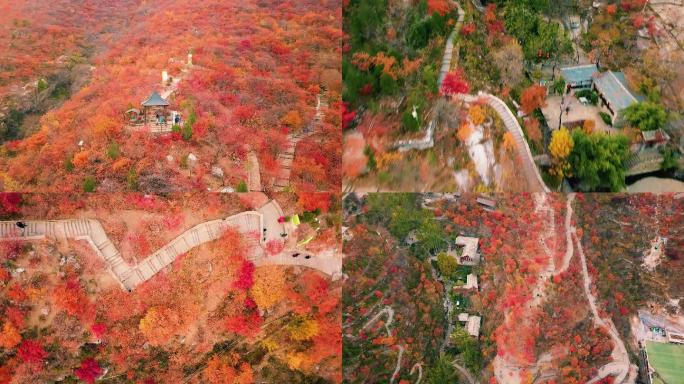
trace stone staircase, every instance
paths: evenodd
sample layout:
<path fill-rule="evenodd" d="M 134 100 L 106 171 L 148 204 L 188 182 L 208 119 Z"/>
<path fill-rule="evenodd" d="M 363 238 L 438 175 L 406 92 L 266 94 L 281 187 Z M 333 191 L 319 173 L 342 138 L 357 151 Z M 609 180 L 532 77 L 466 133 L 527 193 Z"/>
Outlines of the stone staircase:
<path fill-rule="evenodd" d="M 288 137 L 288 142 L 284 151 L 279 154 L 278 159 L 281 171 L 279 176 L 276 180 L 274 184 L 275 189 L 280 191 L 286 188 L 290 184 L 291 167 L 294 160 L 297 142 L 311 135 L 316 131 L 316 127 L 321 124 L 325 115 L 324 110 L 328 107 L 328 103 L 322 92 L 317 97 L 316 113 L 312 122 L 300 132 L 291 134 Z"/>
<path fill-rule="evenodd" d="M 134 265 L 128 264 L 106 233 L 100 222 L 95 219 L 36 220 L 21 220 L 25 225 L 25 229 L 20 229 L 15 221 L 0 221 L 0 241 L 7 240 L 27 241 L 45 239 L 70 239 L 87 241 L 92 248 L 106 263 L 109 270 L 120 283 L 123 289 L 131 291 L 140 284 L 148 280 L 175 261 L 177 257 L 200 245 L 216 240 L 229 228 L 235 229 L 244 235 L 245 244 L 250 247 L 250 253 L 246 258 L 258 265 L 298 265 L 317 269 L 324 273 L 341 272 L 341 255 L 337 262 L 337 253 L 324 254 L 319 257 L 310 256 L 298 258 L 284 257 L 285 251 L 277 255 L 266 255 L 264 249 L 270 241 L 285 241 L 294 229 L 290 224 L 279 221 L 285 215 L 276 201 L 272 200 L 255 211 L 246 211 L 222 219 L 203 222 L 187 230 L 155 252 Z"/>
<path fill-rule="evenodd" d="M 172 263 L 179 256 L 200 245 L 217 239 L 229 228 L 233 228 L 245 234 L 248 245 L 259 246 L 263 245 L 258 235 L 263 229 L 263 217 L 261 213 L 253 211 L 248 211 L 234 215 L 222 220 L 215 220 L 202 223 L 184 232 L 166 245 L 135 265 L 128 264 L 107 235 L 99 221 L 92 219 L 76 219 L 45 221 L 21 221 L 27 226 L 23 229 L 18 228 L 15 222 L 4 221 L 0 223 L 0 240 L 38 240 L 48 238 L 61 238 L 87 241 L 94 250 L 107 264 L 110 271 L 120 283 L 124 289 L 130 291 Z M 261 256 L 261 251 L 255 253 Z"/>
<path fill-rule="evenodd" d="M 443 81 L 447 73 L 451 70 L 452 64 L 452 59 L 454 51 L 454 42 L 457 35 L 460 31 L 464 19 L 465 13 L 460 6 L 458 2 L 451 1 L 457 7 L 458 15 L 458 19 L 450 35 L 448 36 L 446 44 L 441 67 L 440 72 L 438 78 L 438 89 L 440 89 Z M 458 52 L 459 47 L 456 47 L 456 51 Z"/>

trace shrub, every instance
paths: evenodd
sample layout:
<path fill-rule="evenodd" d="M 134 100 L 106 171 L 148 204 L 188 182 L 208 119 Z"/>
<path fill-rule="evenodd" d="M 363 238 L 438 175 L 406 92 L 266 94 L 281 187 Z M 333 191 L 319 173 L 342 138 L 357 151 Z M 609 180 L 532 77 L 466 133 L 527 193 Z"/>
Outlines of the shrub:
<path fill-rule="evenodd" d="M 604 122 L 605 123 L 610 126 L 612 126 L 612 118 L 608 113 L 601 111 L 599 114 Z"/>
<path fill-rule="evenodd" d="M 86 192 L 94 192 L 96 186 L 96 182 L 95 178 L 91 176 L 87 176 L 84 180 L 83 185 L 83 190 Z"/>
<path fill-rule="evenodd" d="M 192 136 L 193 132 L 192 128 L 192 124 L 190 123 L 190 119 L 183 124 L 183 127 L 181 133 L 182 138 L 186 141 L 188 141 Z"/>
<path fill-rule="evenodd" d="M 114 142 L 113 142 L 108 145 L 107 150 L 107 156 L 111 159 L 113 160 L 118 158 L 120 154 L 120 149 L 118 143 Z"/>
<path fill-rule="evenodd" d="M 402 130 L 405 132 L 417 132 L 420 127 L 420 118 L 414 118 L 410 110 L 406 110 L 402 116 Z"/>
<path fill-rule="evenodd" d="M 68 156 L 65 162 L 65 169 L 67 172 L 71 172 L 73 171 L 75 167 L 71 156 Z"/>
<path fill-rule="evenodd" d="M 237 192 L 248 192 L 248 188 L 246 183 L 244 182 L 246 181 L 240 181 L 237 186 L 236 189 Z"/>
<path fill-rule="evenodd" d="M 128 173 L 127 178 L 127 182 L 129 189 L 133 190 L 137 190 L 138 186 L 138 178 L 136 170 L 133 168 L 131 168 Z"/>
<path fill-rule="evenodd" d="M 376 170 L 377 166 L 377 162 L 374 156 L 374 153 L 369 145 L 364 150 L 364 155 L 366 155 L 368 159 L 367 164 L 369 170 L 372 171 Z"/>
<path fill-rule="evenodd" d="M 575 92 L 575 96 L 578 98 L 583 97 L 587 99 L 592 105 L 597 105 L 598 101 L 598 93 L 592 90 L 583 90 Z"/>

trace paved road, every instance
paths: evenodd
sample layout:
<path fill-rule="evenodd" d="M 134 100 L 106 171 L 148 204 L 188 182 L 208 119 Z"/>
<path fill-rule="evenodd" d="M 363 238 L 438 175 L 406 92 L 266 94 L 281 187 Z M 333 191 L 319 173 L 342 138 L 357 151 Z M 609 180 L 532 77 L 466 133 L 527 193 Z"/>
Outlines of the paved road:
<path fill-rule="evenodd" d="M 7 240 L 73 239 L 86 241 L 107 264 L 108 268 L 124 289 L 131 291 L 138 285 L 148 280 L 161 270 L 171 264 L 177 257 L 202 244 L 218 239 L 227 229 L 232 228 L 242 232 L 253 251 L 248 258 L 258 266 L 269 265 L 297 265 L 317 269 L 334 277 L 341 275 L 341 256 L 334 250 L 314 255 L 297 249 L 285 249 L 277 255 L 268 255 L 265 251 L 266 244 L 272 241 L 283 241 L 283 234 L 289 235 L 292 231 L 291 226 L 278 222 L 283 213 L 276 201 L 272 200 L 255 211 L 246 211 L 223 219 L 208 221 L 197 225 L 187 230 L 164 246 L 135 265 L 128 264 L 108 236 L 100 222 L 95 219 L 37 220 L 22 221 L 26 224 L 25 230 L 19 230 L 14 221 L 0 221 L 0 241 Z"/>
<path fill-rule="evenodd" d="M 516 152 L 522 164 L 521 172 L 527 181 L 528 185 L 526 192 L 550 192 L 549 188 L 545 184 L 537 167 L 529 147 L 524 137 L 523 131 L 514 114 L 504 102 L 496 96 L 481 92 L 476 95 L 459 95 L 458 97 L 467 102 L 474 102 L 480 99 L 484 99 L 500 116 L 507 130 L 512 133 L 516 143 Z"/>

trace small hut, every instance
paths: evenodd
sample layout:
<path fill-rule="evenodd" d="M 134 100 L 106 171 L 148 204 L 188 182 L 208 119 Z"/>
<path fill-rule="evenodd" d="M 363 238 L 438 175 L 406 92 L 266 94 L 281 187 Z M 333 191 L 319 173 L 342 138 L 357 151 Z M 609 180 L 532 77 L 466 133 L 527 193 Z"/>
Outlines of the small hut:
<path fill-rule="evenodd" d="M 149 122 L 151 116 L 155 121 L 155 123 L 162 124 L 166 124 L 167 122 L 168 113 L 167 109 L 170 104 L 155 91 L 154 91 L 149 98 L 142 102 L 141 105 L 145 123 Z"/>

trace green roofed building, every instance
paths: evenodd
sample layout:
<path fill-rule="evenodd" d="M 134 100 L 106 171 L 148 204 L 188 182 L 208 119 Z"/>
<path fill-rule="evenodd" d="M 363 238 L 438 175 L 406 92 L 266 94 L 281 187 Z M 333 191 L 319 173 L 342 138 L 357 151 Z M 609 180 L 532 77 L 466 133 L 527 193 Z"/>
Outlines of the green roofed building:
<path fill-rule="evenodd" d="M 578 90 L 591 88 L 593 81 L 593 75 L 599 70 L 595 64 L 590 64 L 588 65 L 584 65 L 560 68 L 561 75 L 566 82 L 568 89 L 578 89 Z"/>
<path fill-rule="evenodd" d="M 618 127 L 624 125 L 624 122 L 622 114 L 625 109 L 644 100 L 644 97 L 630 90 L 626 80 L 625 75 L 621 72 L 606 71 L 606 72 L 596 74 L 594 77 L 593 88 L 598 93 L 601 104 L 608 112 L 612 118 L 612 125 Z"/>
<path fill-rule="evenodd" d="M 560 68 L 563 79 L 567 82 L 567 91 L 576 90 L 591 89 L 598 93 L 601 108 L 611 116 L 612 126 L 619 127 L 624 125 L 622 113 L 628 107 L 644 100 L 643 96 L 631 90 L 627 83 L 624 73 L 620 72 L 610 71 L 600 72 L 598 68 L 595 64 L 584 65 Z"/>

